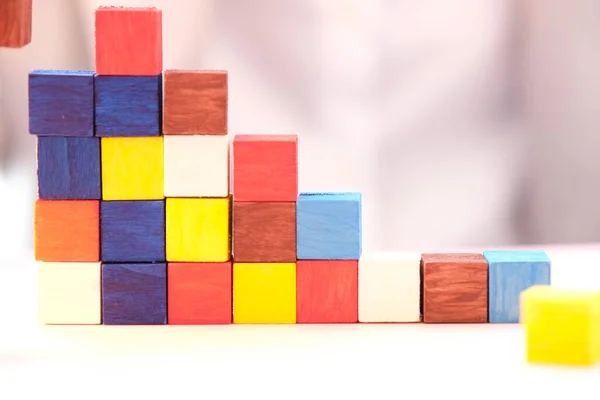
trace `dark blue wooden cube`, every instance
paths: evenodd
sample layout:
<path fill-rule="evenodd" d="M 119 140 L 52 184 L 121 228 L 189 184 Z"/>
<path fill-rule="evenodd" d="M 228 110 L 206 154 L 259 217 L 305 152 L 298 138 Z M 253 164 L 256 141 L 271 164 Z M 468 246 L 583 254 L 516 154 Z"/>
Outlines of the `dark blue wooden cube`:
<path fill-rule="evenodd" d="M 165 202 L 161 200 L 145 201 L 101 201 L 100 206 L 101 250 L 101 261 L 106 262 L 161 262 L 166 261 L 165 254 Z"/>
<path fill-rule="evenodd" d="M 89 137 L 94 136 L 94 72 L 88 71 L 53 70 L 34 70 L 29 75 L 29 130 L 31 134 L 42 136 L 50 136 Z"/>
<path fill-rule="evenodd" d="M 497 250 L 495 251 L 484 251 L 483 255 L 488 263 L 488 286 L 489 290 L 488 299 L 488 318 L 490 323 L 518 323 L 520 318 L 520 295 L 526 289 L 534 285 L 551 285 L 551 262 L 544 251 L 521 251 Z"/>
<path fill-rule="evenodd" d="M 100 139 L 92 137 L 38 137 L 37 157 L 38 191 L 39 199 L 60 200 L 101 200 L 101 173 L 100 150 Z"/>
<path fill-rule="evenodd" d="M 301 193 L 297 200 L 297 260 L 359 260 L 362 250 L 362 197 L 360 193 Z"/>
<path fill-rule="evenodd" d="M 162 75 L 156 76 L 95 76 L 95 127 L 97 136 L 106 137 L 140 137 L 161 136 L 161 129 Z"/>
<path fill-rule="evenodd" d="M 102 311 L 103 325 L 155 325 L 167 323 L 167 284 L 166 263 L 144 264 L 102 264 Z"/>

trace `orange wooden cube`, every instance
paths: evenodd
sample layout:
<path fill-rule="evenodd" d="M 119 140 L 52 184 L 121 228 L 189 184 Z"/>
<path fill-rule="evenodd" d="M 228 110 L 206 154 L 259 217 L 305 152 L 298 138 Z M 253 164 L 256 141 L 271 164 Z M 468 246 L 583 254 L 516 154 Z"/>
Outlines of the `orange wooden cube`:
<path fill-rule="evenodd" d="M 95 200 L 36 200 L 35 205 L 34 216 L 35 220 L 34 249 L 36 261 L 49 262 L 100 262 L 100 247 L 99 230 L 100 220 L 99 201 Z"/>
<path fill-rule="evenodd" d="M 297 282 L 297 323 L 358 323 L 358 260 L 320 260 L 316 261 L 298 260 L 296 276 Z"/>
<path fill-rule="evenodd" d="M 32 0 L 0 0 L 0 47 L 17 48 L 23 47 L 31 42 L 32 30 Z"/>
<path fill-rule="evenodd" d="M 168 324 L 232 324 L 232 262 L 210 263 L 169 263 L 167 273 L 167 283 Z"/>

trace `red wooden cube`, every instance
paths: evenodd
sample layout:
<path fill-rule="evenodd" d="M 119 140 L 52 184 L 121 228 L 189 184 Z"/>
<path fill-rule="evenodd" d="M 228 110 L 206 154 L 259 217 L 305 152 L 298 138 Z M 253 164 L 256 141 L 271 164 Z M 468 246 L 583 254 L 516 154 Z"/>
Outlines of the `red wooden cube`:
<path fill-rule="evenodd" d="M 257 202 L 296 202 L 298 195 L 298 135 L 235 135 L 233 142 L 233 201 L 242 202 L 252 201 Z"/>

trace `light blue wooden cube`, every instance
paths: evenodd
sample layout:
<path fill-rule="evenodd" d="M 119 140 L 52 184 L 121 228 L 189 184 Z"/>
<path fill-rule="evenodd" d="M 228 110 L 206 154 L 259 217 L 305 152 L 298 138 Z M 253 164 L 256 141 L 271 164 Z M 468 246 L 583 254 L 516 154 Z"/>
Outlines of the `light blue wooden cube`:
<path fill-rule="evenodd" d="M 362 250 L 362 197 L 360 193 L 300 193 L 297 202 L 297 259 L 302 260 L 359 260 Z"/>
<path fill-rule="evenodd" d="M 551 263 L 545 252 L 541 251 L 484 251 L 483 254 L 489 265 L 489 279 L 488 314 L 490 323 L 518 323 L 520 310 L 520 295 L 522 291 L 536 284 L 550 285 L 551 277 Z"/>

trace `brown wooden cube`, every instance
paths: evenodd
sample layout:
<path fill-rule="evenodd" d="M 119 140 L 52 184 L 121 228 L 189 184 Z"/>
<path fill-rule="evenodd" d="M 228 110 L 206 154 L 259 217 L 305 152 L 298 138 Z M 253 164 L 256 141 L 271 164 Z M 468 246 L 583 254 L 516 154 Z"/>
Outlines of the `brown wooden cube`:
<path fill-rule="evenodd" d="M 422 254 L 422 270 L 423 322 L 428 323 L 485 323 L 488 319 L 488 264 L 482 254 Z"/>
<path fill-rule="evenodd" d="M 235 262 L 296 262 L 296 202 L 234 202 L 233 209 L 233 258 Z"/>
<path fill-rule="evenodd" d="M 17 48 L 23 47 L 31 42 L 32 28 L 32 0 L 0 0 L 0 47 Z"/>
<path fill-rule="evenodd" d="M 166 70 L 163 75 L 164 84 L 163 95 L 164 99 L 163 120 L 163 135 L 226 135 L 228 130 L 228 73 L 224 71 Z"/>

